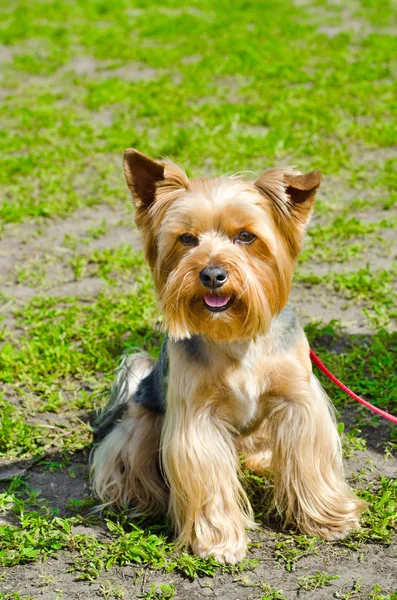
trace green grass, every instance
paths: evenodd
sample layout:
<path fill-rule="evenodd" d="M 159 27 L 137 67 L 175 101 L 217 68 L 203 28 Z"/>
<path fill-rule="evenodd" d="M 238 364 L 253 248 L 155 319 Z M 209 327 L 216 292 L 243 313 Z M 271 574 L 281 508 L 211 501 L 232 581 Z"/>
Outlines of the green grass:
<path fill-rule="evenodd" d="M 70 554 L 72 576 L 89 583 L 99 582 L 102 598 L 123 597 L 125 586 L 103 579 L 111 568 L 129 564 L 191 578 L 254 570 L 259 562 L 250 558 L 239 567 L 227 568 L 177 550 L 167 523 L 131 522 L 125 514 L 106 516 L 106 537 L 81 531 L 99 524 L 89 512 L 94 502 L 90 495 L 68 499 L 66 516 L 55 510 L 29 482 L 30 466 L 49 476 L 75 477 L 73 463 L 77 456 L 87 461 L 93 438 L 88 420 L 100 407 L 121 352 L 139 346 L 157 357 L 161 343 L 160 324 L 153 288 L 142 255 L 122 239 L 104 243 L 113 227 L 99 210 L 107 204 L 121 215 L 117 227 L 132 228 L 132 208 L 120 167 L 123 149 L 132 145 L 153 156 L 170 156 L 192 175 L 261 170 L 274 165 L 293 164 L 302 170 L 321 169 L 325 175 L 295 280 L 298 289 L 310 288 L 312 297 L 336 299 L 362 313 L 367 331 L 352 336 L 338 326 L 344 311 L 336 310 L 330 323 L 313 322 L 306 328 L 311 345 L 333 372 L 352 389 L 385 410 L 397 413 L 396 303 L 397 299 L 394 232 L 397 222 L 395 51 L 391 30 L 397 26 L 393 2 L 376 0 L 336 3 L 314 0 L 305 7 L 288 0 L 232 1 L 128 0 L 32 0 L 0 1 L 0 56 L 9 55 L 0 67 L 0 234 L 5 237 L 4 257 L 14 257 L 13 236 L 23 240 L 0 297 L 0 458 L 5 461 L 29 460 L 26 475 L 1 484 L 0 508 L 10 521 L 1 522 L 0 564 L 5 567 L 36 563 L 65 550 Z M 375 546 L 380 551 L 393 543 L 397 504 L 395 480 L 360 471 L 352 483 L 371 505 L 363 517 L 363 527 L 336 546 L 296 533 L 265 530 L 272 542 L 270 564 L 290 578 L 300 573 L 301 559 L 322 556 L 329 547 L 361 556 Z M 355 458 L 387 427 L 319 375 L 336 406 L 345 459 Z M 257 517 L 267 528 L 265 492 L 270 487 L 262 478 L 249 475 L 248 482 Z M 61 284 L 76 286 L 100 279 L 104 287 L 92 296 L 73 291 L 67 296 L 53 292 Z M 173 584 L 148 583 L 141 598 L 173 598 Z M 313 568 L 301 587 L 322 587 L 333 577 Z M 49 226 L 68 223 L 61 240 L 39 243 Z M 284 598 L 283 592 L 262 581 L 258 594 L 262 600 Z M 363 597 L 378 600 L 395 598 L 377 585 Z M 396 431 L 389 431 L 385 459 L 397 448 Z M 0 594 L 0 600 L 27 598 L 16 593 Z M 339 597 L 358 598 L 359 589 Z M 349 414 L 351 427 L 342 425 Z"/>
<path fill-rule="evenodd" d="M 327 575 L 323 570 L 322 572 L 318 572 L 311 576 L 309 575 L 303 576 L 298 579 L 298 584 L 301 589 L 308 591 L 326 587 L 332 585 L 332 581 L 339 579 L 339 577 L 334 575 Z"/>
<path fill-rule="evenodd" d="M 0 600 L 35 600 L 33 597 L 24 595 L 24 596 L 19 595 L 17 592 L 9 594 L 2 594 L 0 591 Z"/>
<path fill-rule="evenodd" d="M 318 548 L 322 541 L 317 538 L 301 534 L 302 535 L 293 535 L 277 534 L 274 555 L 276 560 L 283 565 L 288 572 L 295 571 L 297 562 L 304 557 L 311 555 L 317 552 Z"/>
<path fill-rule="evenodd" d="M 236 573 L 255 568 L 258 563 L 248 559 L 235 567 L 222 565 L 213 559 L 205 560 L 177 549 L 171 540 L 170 531 L 166 524 L 159 524 L 147 529 L 130 522 L 126 514 L 121 513 L 112 515 L 105 521 L 109 540 L 103 541 L 90 534 L 73 532 L 76 525 L 89 526 L 96 522 L 97 518 L 92 515 L 63 518 L 57 515 L 40 496 L 39 491 L 30 491 L 25 481 L 20 479 L 13 481 L 7 491 L 0 493 L 0 514 L 13 515 L 13 524 L 0 523 L 0 533 L 2 544 L 0 551 L 0 567 L 9 567 L 44 560 L 62 550 L 70 550 L 73 554 L 73 565 L 70 570 L 77 579 L 94 582 L 102 572 L 117 566 L 135 564 L 162 570 L 167 573 L 178 572 L 191 579 L 200 576 L 213 577 L 218 571 Z"/>
<path fill-rule="evenodd" d="M 272 589 L 270 585 L 265 583 L 263 586 L 265 593 L 261 598 L 261 600 L 287 600 L 287 598 L 282 594 L 282 590 L 280 590 Z"/>
<path fill-rule="evenodd" d="M 397 271 L 395 266 L 388 269 L 373 271 L 368 264 L 365 268 L 359 268 L 351 272 L 340 273 L 336 272 L 330 272 L 324 276 L 319 276 L 311 274 L 297 274 L 295 280 L 304 283 L 309 283 L 314 286 L 319 284 L 337 292 L 351 304 L 364 304 L 368 320 L 376 327 L 383 327 L 389 324 L 391 320 L 397 317 L 396 303 L 397 299 L 397 293 L 394 289 Z"/>
<path fill-rule="evenodd" d="M 162 584 L 158 587 L 153 583 L 150 591 L 144 594 L 139 595 L 138 597 L 147 600 L 159 600 L 172 599 L 175 594 L 175 589 L 173 584 Z"/>
<path fill-rule="evenodd" d="M 396 388 L 397 382 L 397 358 L 394 350 L 397 342 L 397 332 L 388 333 L 382 329 L 378 330 L 376 334 L 370 336 L 366 334 L 345 335 L 336 322 L 332 322 L 326 325 L 319 325 L 314 323 L 307 328 L 307 333 L 312 347 L 328 367 L 341 381 L 374 404 L 392 412 L 396 410 L 397 400 Z M 324 376 L 316 370 L 317 374 L 336 406 L 341 408 L 352 404 L 352 400 Z M 359 409 L 361 415 L 368 420 L 372 413 Z"/>
<path fill-rule="evenodd" d="M 191 169 L 202 169 L 204 164 L 215 170 L 257 169 L 280 160 L 310 162 L 332 174 L 349 168 L 351 185 L 368 185 L 395 189 L 392 158 L 381 160 L 375 175 L 358 160 L 363 148 L 391 146 L 397 132 L 392 116 L 395 107 L 390 81 L 393 68 L 392 41 L 376 31 L 352 43 L 352 34 L 341 34 L 331 39 L 319 31 L 314 19 L 305 18 L 301 9 L 290 2 L 280 4 L 269 0 L 251 5 L 248 11 L 245 2 L 228 2 L 217 7 L 207 0 L 192 2 L 190 11 L 181 1 L 172 1 L 160 11 L 154 1 L 141 5 L 122 2 L 107 4 L 100 2 L 18 2 L 11 5 L 2 1 L 7 16 L 0 27 L 0 42 L 11 49 L 14 59 L 5 65 L 4 86 L 9 92 L 0 112 L 0 118 L 9 121 L 1 139 L 8 151 L 2 158 L 0 170 L 4 201 L 0 213 L 5 222 L 18 222 L 31 216 L 44 217 L 71 212 L 77 207 L 127 197 L 118 173 L 121 149 L 134 144 L 155 155 L 171 155 Z M 370 24 L 380 14 L 386 24 L 393 25 L 393 12 L 386 3 L 377 3 L 377 12 L 370 6 L 361 8 Z M 78 57 L 89 57 L 94 67 L 86 73 L 75 67 Z M 133 73 L 140 68 L 152 69 L 152 78 L 141 79 Z M 119 68 L 129 64 L 133 74 L 122 79 L 117 76 Z M 96 117 L 108 109 L 112 116 L 111 124 Z M 327 16 L 339 21 L 338 6 Z M 266 28 L 260 26 L 266 13 Z M 262 136 L 257 133 L 258 126 L 264 128 Z"/>
<path fill-rule="evenodd" d="M 382 588 L 379 584 L 375 584 L 372 589 L 366 593 L 363 593 L 361 580 L 359 578 L 354 584 L 351 590 L 345 593 L 336 592 L 335 597 L 341 600 L 353 600 L 358 598 L 362 598 L 366 600 L 397 600 L 397 592 L 382 594 Z"/>

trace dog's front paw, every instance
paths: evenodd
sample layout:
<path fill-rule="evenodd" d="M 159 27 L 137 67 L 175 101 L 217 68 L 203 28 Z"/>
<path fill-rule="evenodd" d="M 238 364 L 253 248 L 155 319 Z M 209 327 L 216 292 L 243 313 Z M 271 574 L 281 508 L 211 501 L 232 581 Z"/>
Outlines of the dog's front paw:
<path fill-rule="evenodd" d="M 359 518 L 351 515 L 351 518 L 339 521 L 339 523 L 326 524 L 317 522 L 311 519 L 306 520 L 306 522 L 301 524 L 300 529 L 302 533 L 322 538 L 327 541 L 336 541 L 345 538 L 350 532 L 352 530 L 360 528 Z"/>
<path fill-rule="evenodd" d="M 241 562 L 245 558 L 247 551 L 247 537 L 245 536 L 237 541 L 220 543 L 212 546 L 207 543 L 202 542 L 197 539 L 192 543 L 192 550 L 196 555 L 206 559 L 212 557 L 220 563 L 233 565 Z"/>
<path fill-rule="evenodd" d="M 334 541 L 339 540 L 345 538 L 349 534 L 351 530 L 360 528 L 360 524 L 359 519 L 352 519 L 341 525 L 337 527 L 329 527 L 323 526 L 318 528 L 318 536 L 328 541 Z"/>
<path fill-rule="evenodd" d="M 348 535 L 351 530 L 360 528 L 360 513 L 367 508 L 367 503 L 350 495 L 344 505 L 341 502 L 335 509 L 334 513 L 329 515 L 319 514 L 318 520 L 311 517 L 302 520 L 299 527 L 302 532 L 311 535 L 322 538 L 328 541 L 334 541 L 342 539 Z"/>

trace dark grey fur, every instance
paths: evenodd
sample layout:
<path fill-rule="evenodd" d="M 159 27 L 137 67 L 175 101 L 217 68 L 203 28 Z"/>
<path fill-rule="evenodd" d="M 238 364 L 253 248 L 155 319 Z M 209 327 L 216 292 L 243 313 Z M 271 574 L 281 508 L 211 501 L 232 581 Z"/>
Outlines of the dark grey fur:
<path fill-rule="evenodd" d="M 129 359 L 133 358 L 134 354 L 127 354 L 123 357 L 119 371 L 111 391 L 109 401 L 101 413 L 94 422 L 93 427 L 96 439 L 101 439 L 107 435 L 113 428 L 116 423 L 121 420 L 130 403 L 135 402 L 139 405 L 156 414 L 164 414 L 165 412 L 168 376 L 168 340 L 166 336 L 163 342 L 159 359 L 147 376 L 140 380 L 134 390 L 134 374 L 133 369 L 129 364 Z M 133 394 L 130 390 L 132 384 Z"/>
<path fill-rule="evenodd" d="M 160 357 L 153 369 L 139 384 L 133 399 L 139 405 L 156 414 L 164 414 L 165 412 L 169 365 L 168 360 L 168 350 L 167 352 L 168 341 L 166 337 L 162 345 Z"/>
<path fill-rule="evenodd" d="M 208 353 L 204 343 L 202 337 L 198 335 L 195 335 L 190 338 L 177 341 L 176 344 L 183 349 L 188 359 L 189 359 L 193 362 L 201 363 L 204 367 L 208 362 Z"/>
<path fill-rule="evenodd" d="M 295 346 L 301 336 L 302 336 L 303 332 L 296 315 L 293 309 L 287 305 L 280 313 L 271 330 L 272 340 L 272 345 L 275 351 L 282 351 L 286 352 Z"/>

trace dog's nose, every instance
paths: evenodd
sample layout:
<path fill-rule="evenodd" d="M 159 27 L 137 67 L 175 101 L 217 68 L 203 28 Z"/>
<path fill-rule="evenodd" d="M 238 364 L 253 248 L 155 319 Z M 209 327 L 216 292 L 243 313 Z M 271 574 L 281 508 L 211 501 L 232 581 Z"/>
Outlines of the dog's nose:
<path fill-rule="evenodd" d="M 216 289 L 221 287 L 227 280 L 228 274 L 225 268 L 217 266 L 206 266 L 200 273 L 200 279 L 203 284 L 207 287 L 211 289 Z"/>

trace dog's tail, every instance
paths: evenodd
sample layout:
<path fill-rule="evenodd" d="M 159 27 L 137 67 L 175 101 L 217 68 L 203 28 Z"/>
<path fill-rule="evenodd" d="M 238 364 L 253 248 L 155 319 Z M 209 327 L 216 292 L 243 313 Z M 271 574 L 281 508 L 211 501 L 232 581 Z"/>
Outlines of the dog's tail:
<path fill-rule="evenodd" d="M 132 401 L 141 380 L 148 376 L 154 367 L 154 360 L 147 354 L 142 352 L 124 354 L 119 366 L 116 378 L 112 386 L 108 403 L 96 419 L 93 424 L 95 438 L 99 441 L 109 433 L 117 422 L 121 419 L 129 404 Z"/>

